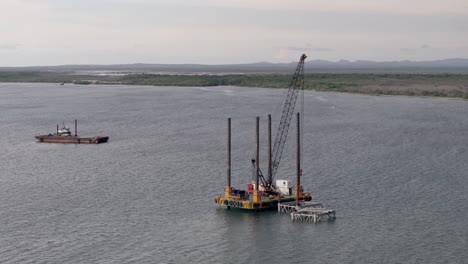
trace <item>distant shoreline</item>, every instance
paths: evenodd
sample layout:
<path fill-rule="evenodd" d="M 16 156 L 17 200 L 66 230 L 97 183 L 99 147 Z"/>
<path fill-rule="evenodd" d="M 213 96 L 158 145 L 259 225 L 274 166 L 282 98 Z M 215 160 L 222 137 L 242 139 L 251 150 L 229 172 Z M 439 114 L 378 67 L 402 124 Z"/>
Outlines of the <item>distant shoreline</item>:
<path fill-rule="evenodd" d="M 457 98 L 468 99 L 468 74 L 409 74 L 411 73 L 401 74 L 351 73 L 314 73 L 305 75 L 305 89 L 309 90 L 377 95 L 390 95 Z M 117 74 L 110 73 L 82 74 L 74 72 L 61 72 L 45 71 L 21 72 L 0 72 L 0 83 L 51 83 L 66 84 L 70 83 L 77 84 L 97 84 L 106 85 L 111 84 L 134 85 L 167 86 L 196 86 L 200 87 L 223 86 L 255 87 L 264 88 L 286 88 L 290 80 L 291 74 L 227 74 L 223 75 L 197 74 L 186 75 L 133 73 Z"/>

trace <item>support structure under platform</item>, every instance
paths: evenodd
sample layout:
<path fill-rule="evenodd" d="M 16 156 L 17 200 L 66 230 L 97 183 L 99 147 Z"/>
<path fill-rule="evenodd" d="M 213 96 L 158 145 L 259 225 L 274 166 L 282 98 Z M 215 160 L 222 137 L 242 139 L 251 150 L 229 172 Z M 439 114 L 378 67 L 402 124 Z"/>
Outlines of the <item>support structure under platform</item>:
<path fill-rule="evenodd" d="M 335 210 L 323 208 L 322 204 L 320 203 L 301 201 L 297 207 L 295 202 L 288 202 L 278 203 L 278 213 L 289 213 L 292 220 L 301 220 L 305 221 L 318 222 L 325 217 L 328 220 L 333 220 L 336 218 L 336 214 Z"/>
<path fill-rule="evenodd" d="M 320 203 L 312 202 L 300 201 L 298 206 L 297 207 L 295 202 L 284 202 L 278 203 L 278 212 L 281 213 L 290 213 L 295 211 L 300 208 L 323 208 L 322 204 Z"/>
<path fill-rule="evenodd" d="M 322 208 L 304 208 L 306 209 L 301 209 L 297 211 L 290 214 L 292 220 L 296 220 L 311 221 L 316 222 L 320 221 L 322 217 L 326 217 L 329 220 L 333 220 L 336 218 L 335 214 L 335 210 Z"/>

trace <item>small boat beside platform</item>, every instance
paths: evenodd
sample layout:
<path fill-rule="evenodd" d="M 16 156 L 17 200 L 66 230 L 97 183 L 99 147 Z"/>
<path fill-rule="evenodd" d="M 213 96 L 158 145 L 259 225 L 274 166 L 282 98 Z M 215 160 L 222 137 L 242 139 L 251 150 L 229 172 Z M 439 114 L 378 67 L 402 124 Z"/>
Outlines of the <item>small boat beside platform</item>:
<path fill-rule="evenodd" d="M 52 134 L 42 135 L 34 136 L 39 142 L 50 143 L 60 143 L 83 144 L 93 144 L 106 143 L 110 137 L 106 136 L 102 136 L 80 137 L 77 134 L 77 120 L 75 120 L 75 135 L 72 135 L 70 129 L 64 125 L 60 130 L 58 124 L 57 127 L 56 133 Z"/>

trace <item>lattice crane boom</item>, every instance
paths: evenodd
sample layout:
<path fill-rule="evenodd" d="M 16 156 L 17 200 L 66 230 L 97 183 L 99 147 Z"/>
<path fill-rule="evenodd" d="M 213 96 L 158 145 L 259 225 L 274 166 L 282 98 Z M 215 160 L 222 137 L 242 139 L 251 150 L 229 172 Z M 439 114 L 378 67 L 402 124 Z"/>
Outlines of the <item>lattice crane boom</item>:
<path fill-rule="evenodd" d="M 284 104 L 282 101 L 283 108 L 274 143 L 272 153 L 272 175 L 270 179 L 271 180 L 270 185 L 273 183 L 273 178 L 277 170 L 281 160 L 282 154 L 286 141 L 290 124 L 292 119 L 297 99 L 298 94 L 300 89 L 303 89 L 304 81 L 304 64 L 307 57 L 304 53 L 302 55 L 293 76 L 289 83 L 287 92 L 284 100 Z"/>

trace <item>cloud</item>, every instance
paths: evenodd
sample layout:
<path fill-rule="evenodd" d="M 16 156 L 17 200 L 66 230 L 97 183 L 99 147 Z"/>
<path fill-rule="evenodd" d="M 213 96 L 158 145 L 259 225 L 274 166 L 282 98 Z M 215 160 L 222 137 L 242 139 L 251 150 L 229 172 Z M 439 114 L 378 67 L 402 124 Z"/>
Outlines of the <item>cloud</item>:
<path fill-rule="evenodd" d="M 435 59 L 447 57 L 462 57 L 468 54 L 468 46 L 458 47 L 468 42 L 468 0 L 404 0 L 288 0 L 98 0 L 0 0 L 0 40 L 1 64 L 12 65 L 90 63 L 123 63 L 136 61 L 170 63 L 184 63 L 188 61 L 196 63 L 239 63 L 274 60 L 278 62 L 297 61 L 303 52 L 316 59 L 337 60 L 341 59 L 356 60 Z"/>
<path fill-rule="evenodd" d="M 301 47 L 294 46 L 282 47 L 278 47 L 273 57 L 273 62 L 284 62 L 297 61 L 297 59 L 299 59 L 300 54 L 315 54 L 313 58 L 317 58 L 317 53 L 326 52 L 331 52 L 335 50 L 331 48 L 321 47 L 311 47 L 310 43 L 305 45 L 307 46 Z"/>
<path fill-rule="evenodd" d="M 312 11 L 329 12 L 361 12 L 365 11 L 372 12 L 395 13 L 416 14 L 457 13 L 468 14 L 468 1 L 464 0 L 413 0 L 409 1 L 405 0 L 361 0 L 357 1 L 329 0 L 325 1 L 321 0 L 291 0 L 287 1 L 281 0 L 210 0 L 199 0 L 195 1 L 179 0 L 113 0 L 120 3 L 128 3 L 151 4 L 157 3 L 162 4 L 193 6 L 216 7 L 249 9 L 272 10 L 294 10 L 308 12 Z"/>
<path fill-rule="evenodd" d="M 400 48 L 400 51 L 414 51 L 423 50 L 432 49 L 433 47 L 427 44 L 422 44 L 421 46 L 417 47 L 413 47 L 409 48 L 409 47 L 404 48 Z"/>
<path fill-rule="evenodd" d="M 286 47 L 287 50 L 295 52 L 308 52 L 306 51 L 315 52 L 330 52 L 334 50 L 330 48 L 320 47 L 311 47 L 308 45 L 305 47 Z"/>
<path fill-rule="evenodd" d="M 323 52 L 329 52 L 334 51 L 333 49 L 329 48 L 313 48 L 309 49 L 310 51 Z"/>
<path fill-rule="evenodd" d="M 20 45 L 16 43 L 0 43 L 0 50 L 9 51 L 16 50 Z"/>

